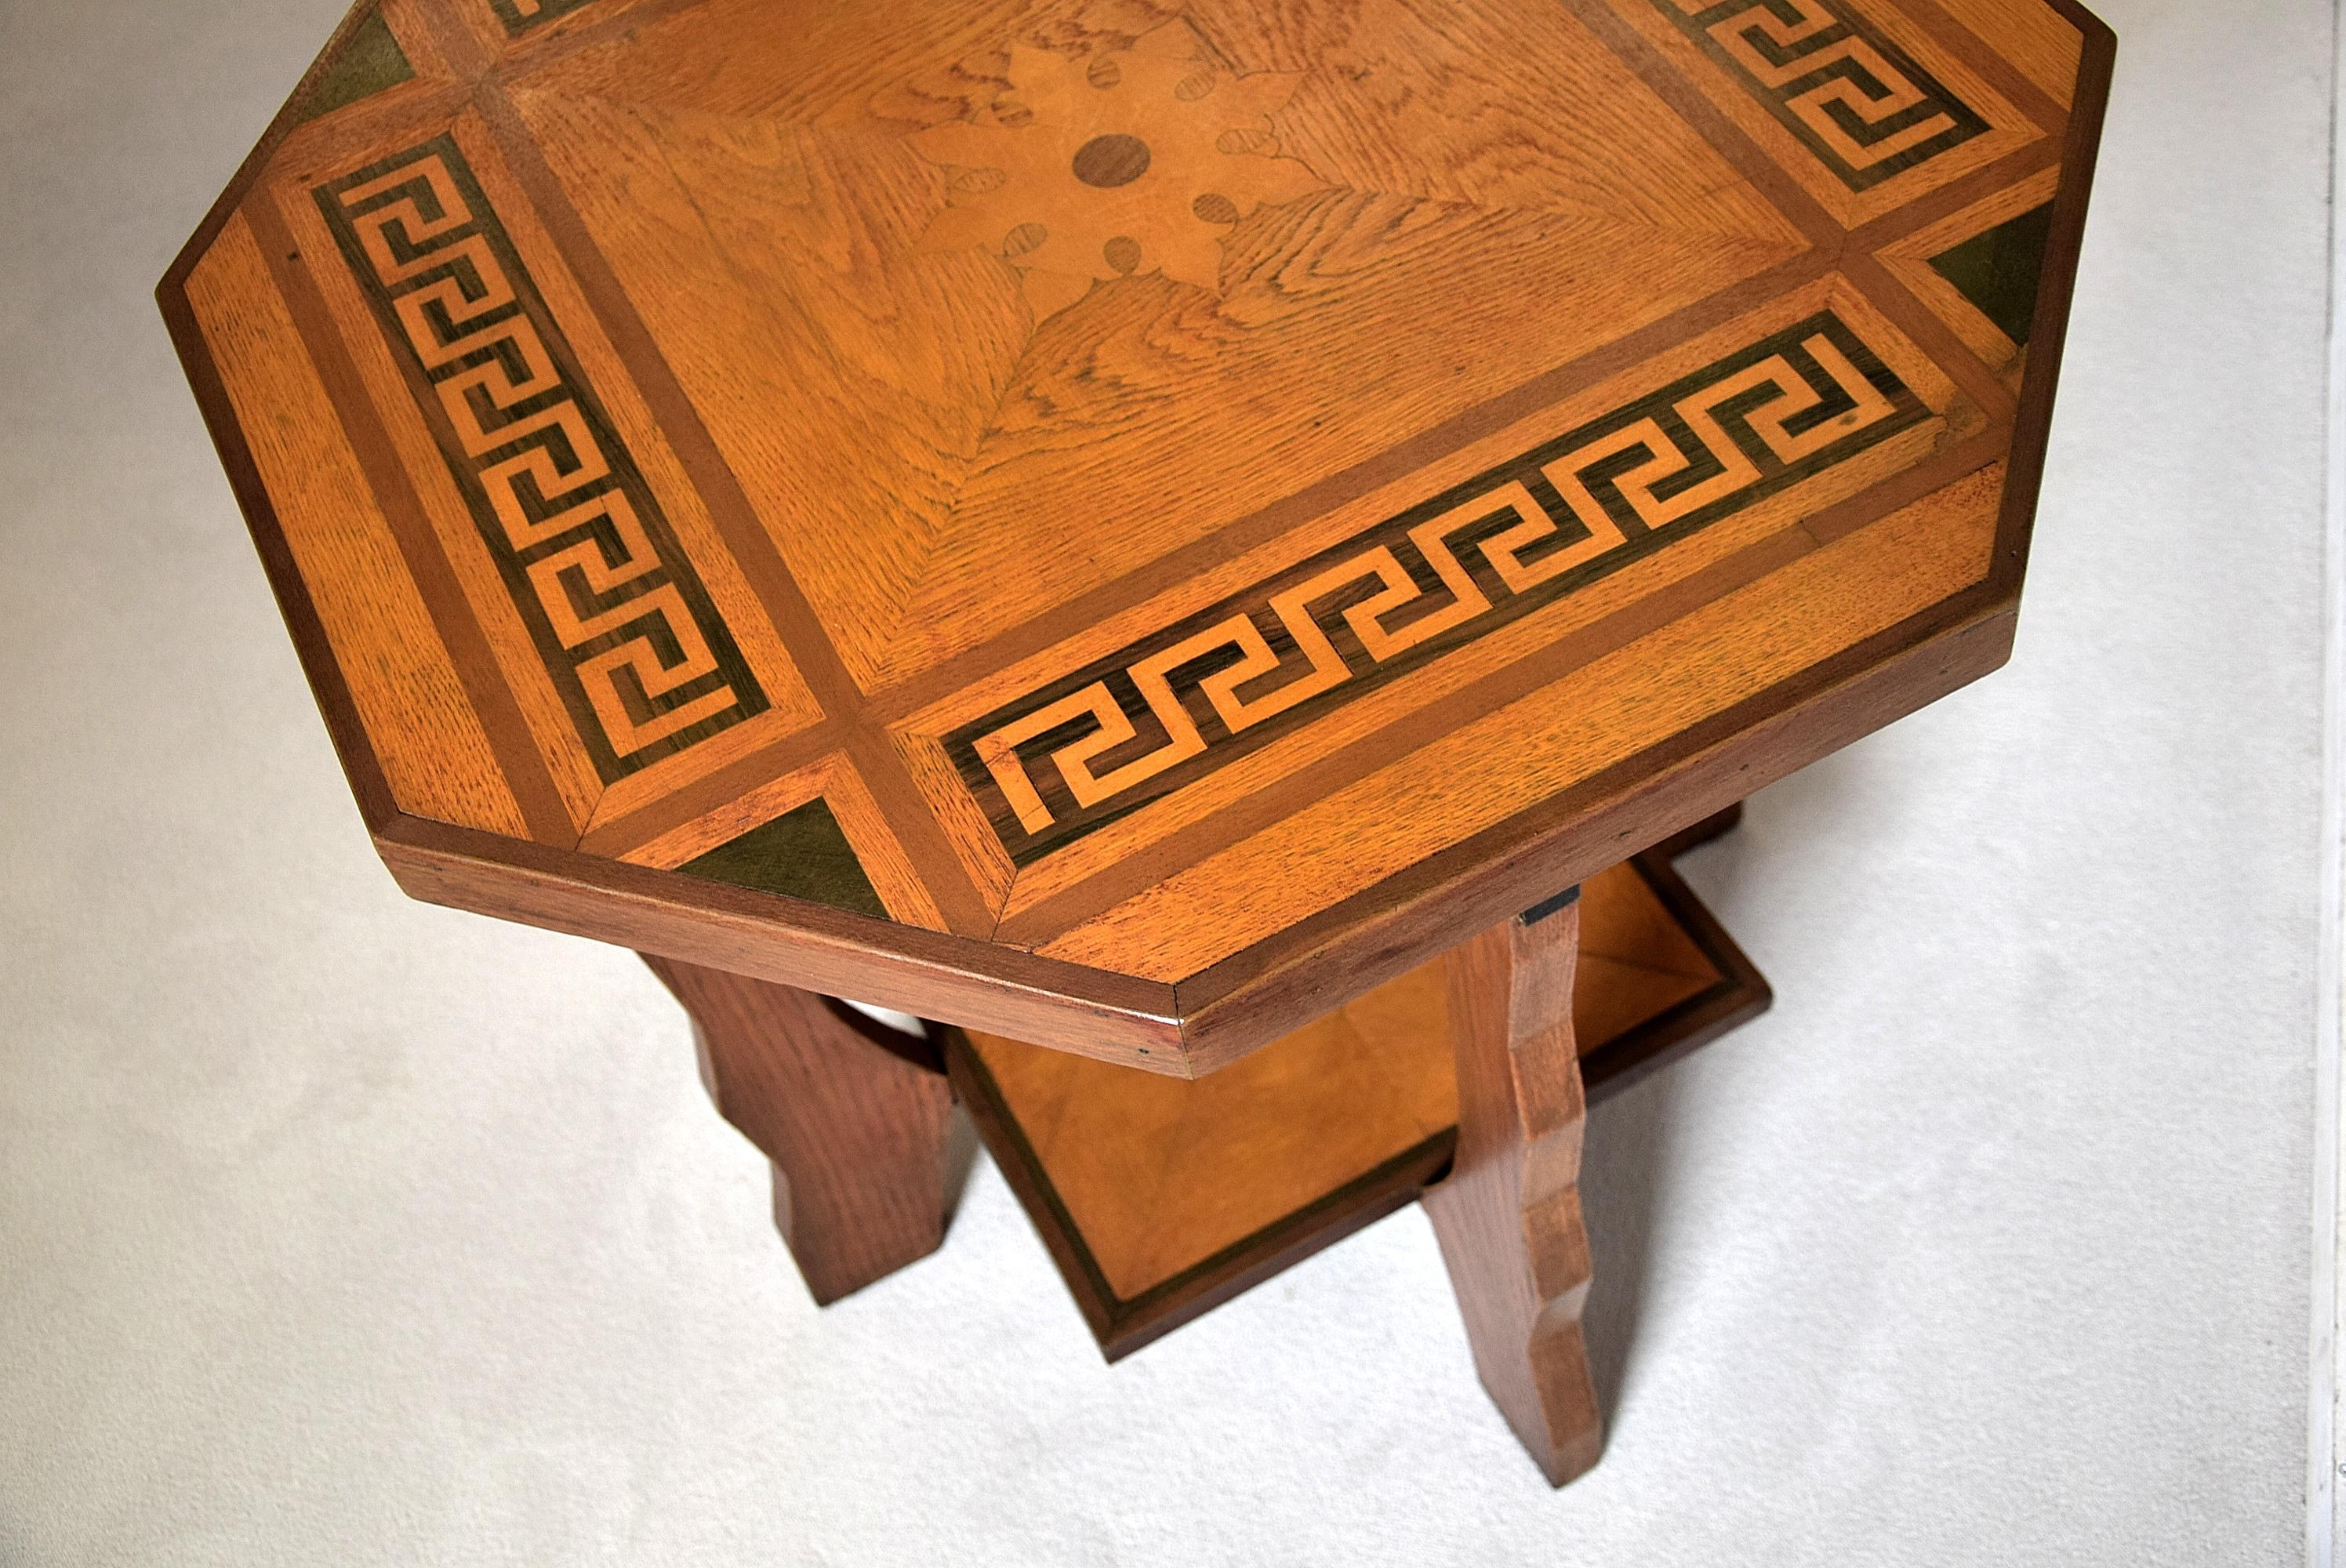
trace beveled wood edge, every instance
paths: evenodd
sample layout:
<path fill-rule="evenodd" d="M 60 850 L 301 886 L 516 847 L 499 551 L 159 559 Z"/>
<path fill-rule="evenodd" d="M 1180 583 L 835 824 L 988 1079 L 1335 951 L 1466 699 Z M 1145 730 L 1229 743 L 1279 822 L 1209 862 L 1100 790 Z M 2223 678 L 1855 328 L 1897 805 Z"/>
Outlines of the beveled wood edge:
<path fill-rule="evenodd" d="M 1186 1075 L 1171 987 L 797 900 L 395 813 L 372 830 L 377 849 L 402 890 L 413 897 L 837 997 L 846 997 L 943 1023 L 1001 1030 L 1037 1044 L 1178 1076 Z"/>
<path fill-rule="evenodd" d="M 1414 1201 L 1447 1172 L 1454 1149 L 1457 1129 L 1449 1127 L 1129 1298 L 1119 1297 L 1107 1279 L 984 1063 L 959 1029 L 943 1030 L 947 1071 L 984 1143 L 1025 1211 L 1107 1362 L 1113 1363 Z M 1769 983 L 1671 865 L 1674 858 L 1728 831 L 1741 820 L 1739 802 L 1630 859 L 1632 865 L 1721 977 L 1714 984 L 1606 1043 L 1579 1061 L 1586 1102 L 1592 1108 L 1760 1015 L 1773 1003 Z"/>
<path fill-rule="evenodd" d="M 1321 945 L 1311 929 L 1394 894 L 1393 881 L 1420 879 L 1478 844 L 1474 840 L 1175 986 L 536 843 L 409 816 L 397 810 L 308 595 L 183 295 L 166 300 L 166 316 L 360 809 L 393 878 L 410 896 L 1007 1034 L 1179 1077 L 1198 1076 L 1273 1040 L 1450 945 L 1450 932 L 1493 921 L 1735 802 L 1799 763 L 1753 772 L 1751 762 L 1696 769 L 1685 763 L 1644 795 L 1627 791 L 1552 838 L 1375 918 Z M 1791 722 L 1819 712 L 1842 745 L 1995 667 L 2010 651 L 2013 608 L 1947 636 L 1958 647 L 1979 644 L 1981 628 L 2001 628 L 1985 657 L 1959 660 L 1872 721 L 1872 691 L 1928 659 L 1937 644 L 1928 641 L 1727 743 L 1720 752 L 1758 751 Z M 1541 823 L 1576 804 L 1585 787 L 1491 830 L 1536 840 Z M 1477 924 L 1460 926 L 1459 905 L 1489 910 Z M 1392 933 L 1402 922 L 1423 929 L 1402 940 Z M 1636 758 L 1589 783 L 1634 770 Z M 1872 657 L 1865 644 L 1833 663 Z"/>
<path fill-rule="evenodd" d="M 408 815 L 399 809 L 196 317 L 188 285 L 195 269 L 241 207 L 285 139 L 303 123 L 291 112 L 370 6 L 356 0 L 156 286 L 157 304 L 294 645 L 349 788 L 388 871 L 408 896 L 834 995 L 844 995 L 926 1017 L 1004 1029 L 1043 1044 L 1187 1077 L 1170 986 L 780 898 Z"/>
<path fill-rule="evenodd" d="M 367 737 L 345 678 L 332 657 L 326 632 L 291 552 L 193 311 L 178 264 L 158 287 L 158 301 L 168 334 L 258 555 L 350 789 L 370 827 L 397 814 L 388 779 Z"/>
<path fill-rule="evenodd" d="M 1992 670 L 2008 656 L 2017 610 L 2010 606 L 1867 667 L 1868 647 L 1854 648 L 1857 673 L 1769 718 L 1749 720 L 1733 709 L 1688 736 L 1714 743 L 1681 757 L 1660 779 L 1632 784 L 1627 762 L 1489 832 L 1503 848 L 1471 840 L 1291 929 L 1293 948 L 1241 974 L 1229 960 L 1205 973 L 1231 988 L 1200 1002 L 1189 990 L 810 903 L 393 812 L 370 825 L 379 850 L 402 890 L 419 899 L 556 930 L 1180 1077 L 1202 1076 L 1454 945 L 1456 931 L 1481 929 L 1716 814 L 1824 749 L 1849 743 Z"/>
<path fill-rule="evenodd" d="M 1836 748 L 1994 669 L 2009 656 L 2115 53 L 2115 34 L 2074 0 L 2047 0 L 2082 31 L 2084 52 L 1990 571 L 1983 584 L 1717 717 L 1667 748 L 1647 752 L 1172 985 L 1022 952 L 405 815 L 398 810 L 194 316 L 188 279 L 296 124 L 291 110 L 365 10 L 362 3 L 346 15 L 157 287 L 158 306 L 293 640 L 349 785 L 393 880 L 416 898 L 859 1000 L 1181 1077 L 1202 1076 L 1450 947 L 1454 941 L 1685 828 L 1801 765 L 1768 753 L 1795 724 L 1818 726 L 1811 740 Z M 1636 791 L 1625 780 L 1659 761 L 1668 771 Z"/>
<path fill-rule="evenodd" d="M 1177 1008 L 1188 1063 L 1197 1074 L 1211 1071 L 1454 946 L 1459 933 L 1486 927 L 1693 825 L 1823 755 L 1864 737 L 1991 672 L 2009 658 L 2018 613 L 2010 600 L 1919 641 L 1902 624 L 1784 684 L 1807 687 L 1806 700 L 1788 703 L 1767 692 L 1687 732 L 1658 776 L 1647 755 L 1613 767 L 1531 809 L 1470 838 L 1176 985 Z"/>
<path fill-rule="evenodd" d="M 258 469 L 195 313 L 189 290 L 191 274 L 237 213 L 285 139 L 304 122 L 294 111 L 372 7 L 374 0 L 354 0 L 157 283 L 155 296 L 160 315 L 247 526 L 350 788 L 370 829 L 396 813 L 388 779 L 372 746 Z"/>
<path fill-rule="evenodd" d="M 2093 183 L 2114 70 L 2116 39 L 2114 32 L 2077 0 L 2047 0 L 2083 36 L 2079 71 L 2069 114 L 2050 230 L 2016 412 L 1990 586 L 2017 599 L 2033 535 Z"/>
<path fill-rule="evenodd" d="M 1658 842 L 1645 852 L 1667 861 L 1713 840 L 1739 826 L 1745 814 L 1744 802 L 1739 801 L 1698 821 L 1692 826 Z"/>

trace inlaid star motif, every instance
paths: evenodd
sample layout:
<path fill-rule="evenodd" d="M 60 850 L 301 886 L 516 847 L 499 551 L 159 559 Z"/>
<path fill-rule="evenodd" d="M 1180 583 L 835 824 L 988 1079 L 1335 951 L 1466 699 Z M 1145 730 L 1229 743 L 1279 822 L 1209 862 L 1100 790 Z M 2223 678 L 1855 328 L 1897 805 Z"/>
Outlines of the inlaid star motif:
<path fill-rule="evenodd" d="M 916 151 L 947 168 L 950 205 L 923 235 L 923 249 L 994 249 L 1021 273 L 1025 295 L 1037 321 L 1081 300 L 1096 282 L 1152 271 L 1219 293 L 1222 239 L 1235 223 L 1265 204 L 1288 201 L 1326 187 L 1300 159 L 1280 156 L 1270 118 L 1293 97 L 1302 73 L 1231 74 L 1204 56 L 1195 34 L 1178 21 L 1141 36 L 1130 48 L 1082 61 L 1028 46 L 1013 48 L 1009 73 L 1014 96 L 987 118 L 927 128 L 911 137 Z"/>

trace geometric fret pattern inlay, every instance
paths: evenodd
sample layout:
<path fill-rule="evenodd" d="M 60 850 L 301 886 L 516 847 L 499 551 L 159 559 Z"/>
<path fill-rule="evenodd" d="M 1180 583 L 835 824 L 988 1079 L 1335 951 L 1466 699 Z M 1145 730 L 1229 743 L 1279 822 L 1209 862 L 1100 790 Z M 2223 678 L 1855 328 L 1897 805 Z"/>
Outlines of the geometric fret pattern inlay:
<path fill-rule="evenodd" d="M 1748 87 L 1784 127 L 1853 190 L 1862 190 L 1987 131 L 1986 122 L 1893 43 L 1837 0 L 1654 0 L 1662 12 Z"/>
<path fill-rule="evenodd" d="M 166 315 L 383 860 L 420 896 L 1162 1071 L 1209 1072 L 1655 840 L 1997 667 L 2010 651 L 2113 45 L 2076 0 L 356 0 L 357 10 L 158 290 Z"/>
<path fill-rule="evenodd" d="M 1929 416 L 1928 407 L 1837 315 L 1821 312 L 1433 497 L 1250 588 L 1024 697 L 948 736 L 946 749 L 1015 863 L 1030 862 L 1399 676 L 1859 453 Z"/>
<path fill-rule="evenodd" d="M 911 1260 L 941 1236 L 948 1103 L 962 1089 L 1113 1357 L 1430 1187 L 1479 1370 L 1553 1481 L 1594 1461 L 1601 1434 L 1577 1318 L 1589 1271 L 1576 1184 L 1585 1086 L 1620 1085 L 1764 1006 L 1767 988 L 1662 865 L 1740 799 L 2003 665 L 2011 652 L 2114 46 L 2078 0 L 365 0 L 164 280 L 163 310 L 382 860 L 413 896 L 644 951 L 702 1023 L 732 1115 L 788 1166 L 787 1236 L 825 1298 Z M 835 1030 L 826 997 L 958 1024 L 924 1054 L 842 1036 L 786 1059 L 759 1014 Z"/>
<path fill-rule="evenodd" d="M 449 470 L 604 782 L 614 782 L 763 710 L 769 705 L 506 235 L 452 137 L 441 136 L 315 190 L 316 200 L 398 357 Z"/>

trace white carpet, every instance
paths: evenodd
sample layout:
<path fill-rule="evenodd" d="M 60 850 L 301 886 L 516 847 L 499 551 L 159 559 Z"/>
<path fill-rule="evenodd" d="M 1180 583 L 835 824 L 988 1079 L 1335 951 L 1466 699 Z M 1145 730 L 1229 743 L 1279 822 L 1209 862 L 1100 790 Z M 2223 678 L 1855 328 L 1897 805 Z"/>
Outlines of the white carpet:
<path fill-rule="evenodd" d="M 2007 672 L 1760 797 L 1742 832 L 1687 866 L 1780 989 L 1771 1016 L 1596 1118 L 1591 1174 L 1602 1285 L 1592 1330 L 1619 1386 L 1609 1455 L 1587 1481 L 1550 1494 L 1476 1387 L 1428 1226 L 1413 1209 L 1109 1370 L 996 1174 L 983 1163 L 941 1255 L 821 1314 L 767 1227 L 763 1167 L 700 1097 L 683 1019 L 630 955 L 404 902 L 372 857 L 148 292 L 339 12 L 339 0 L 0 0 L 0 1564 L 1301 1563 L 2278 1563 L 2302 1554 L 2319 641 L 2319 474 L 2331 16 L 2317 0 L 2107 0 L 2120 66 L 2018 655 Z"/>

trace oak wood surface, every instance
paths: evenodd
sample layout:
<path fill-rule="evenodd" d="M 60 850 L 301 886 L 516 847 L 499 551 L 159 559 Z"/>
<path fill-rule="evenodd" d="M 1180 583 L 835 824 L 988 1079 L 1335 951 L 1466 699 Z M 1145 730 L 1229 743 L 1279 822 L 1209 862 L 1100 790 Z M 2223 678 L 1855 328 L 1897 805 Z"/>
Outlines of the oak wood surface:
<path fill-rule="evenodd" d="M 940 1064 L 924 1064 L 810 993 L 653 957 L 647 962 L 690 1015 L 705 1085 L 719 1110 L 772 1164 L 775 1221 L 817 1303 L 827 1304 L 931 1253 L 941 1244 L 966 1163 L 954 1145 L 961 1120 Z"/>
<path fill-rule="evenodd" d="M 162 305 L 372 833 L 403 886 L 421 895 L 1192 1077 L 1246 1054 L 1520 908 L 1994 667 L 2009 649 L 2113 44 L 2071 0 L 1011 0 L 879 7 L 827 0 L 365 0 L 163 281 Z M 801 881 L 725 887 L 687 867 L 818 801 L 883 914 L 828 908 Z M 2031 277 L 2036 312 L 2024 350 L 1946 256 L 2048 205 Z"/>
<path fill-rule="evenodd" d="M 1489 930 L 1453 952 L 1444 962 L 1461 1111 L 1454 1169 L 1423 1197 L 1455 1289 L 1476 1367 L 1485 1388 L 1551 1483 L 1561 1485 L 1594 1466 L 1603 1447 L 1602 1419 L 1589 1369 L 1580 1319 L 1593 1272 L 1577 1188 L 1586 1109 L 1572 1017 L 1581 911 L 1576 903 L 1543 919 L 1519 918 Z"/>

